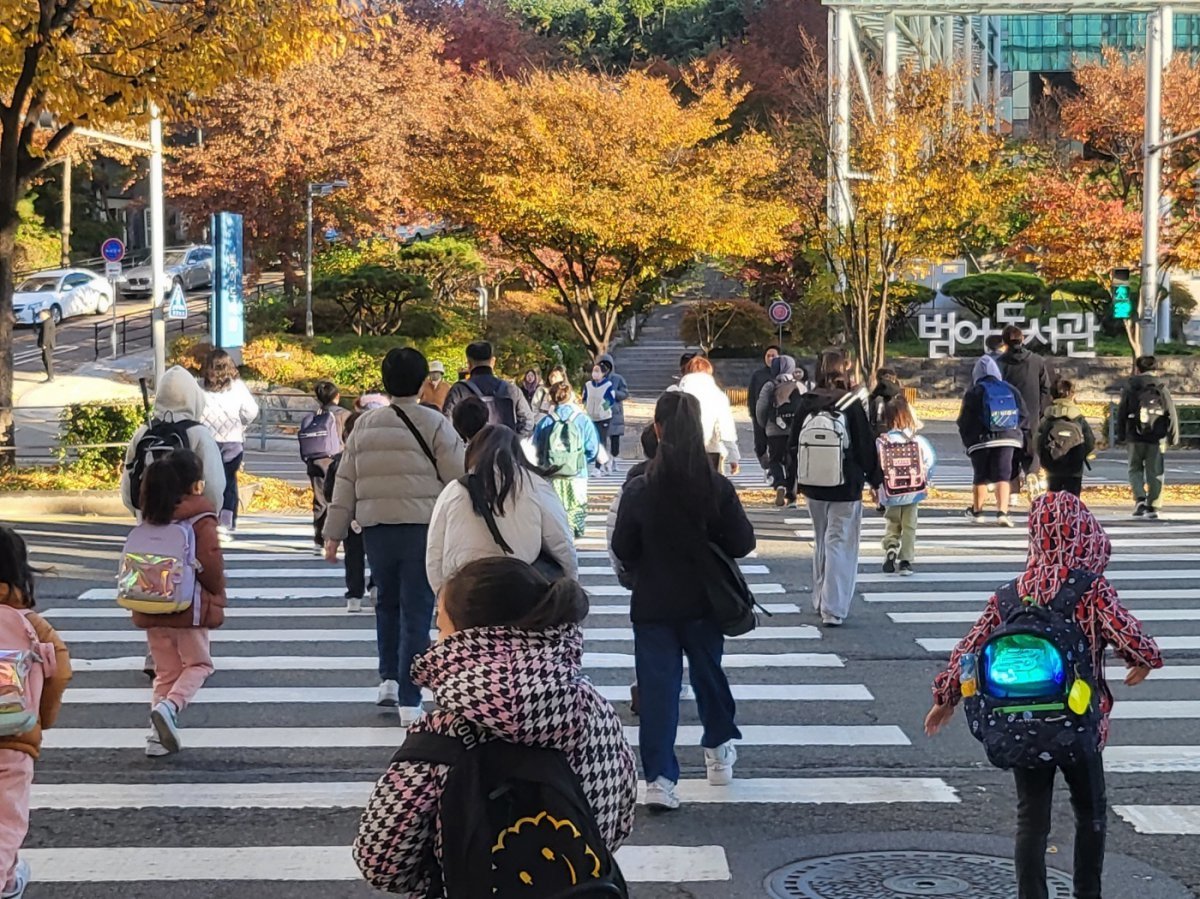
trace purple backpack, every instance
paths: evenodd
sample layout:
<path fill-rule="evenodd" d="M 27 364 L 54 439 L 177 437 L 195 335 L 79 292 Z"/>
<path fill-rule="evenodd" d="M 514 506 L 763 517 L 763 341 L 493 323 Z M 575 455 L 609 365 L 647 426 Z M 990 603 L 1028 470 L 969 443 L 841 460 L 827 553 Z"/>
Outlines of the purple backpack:
<path fill-rule="evenodd" d="M 311 413 L 302 420 L 298 433 L 299 447 L 302 460 L 307 462 L 334 457 L 342 451 L 343 447 L 336 418 L 330 410 L 323 408 L 317 412 Z"/>
<path fill-rule="evenodd" d="M 164 525 L 141 524 L 132 529 L 125 543 L 118 574 L 117 603 L 123 608 L 152 615 L 177 613 L 192 608 L 195 626 L 200 624 L 200 586 L 197 575 L 202 569 L 196 557 L 195 523 L 202 518 L 217 517 L 209 511 L 191 518 Z"/>

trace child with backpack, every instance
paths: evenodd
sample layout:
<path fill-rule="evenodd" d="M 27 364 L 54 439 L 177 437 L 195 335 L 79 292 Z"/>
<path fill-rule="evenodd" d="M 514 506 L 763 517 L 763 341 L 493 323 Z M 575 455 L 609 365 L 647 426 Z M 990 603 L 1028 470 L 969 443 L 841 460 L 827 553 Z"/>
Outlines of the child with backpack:
<path fill-rule="evenodd" d="M 615 385 L 603 367 L 598 362 L 593 368 L 590 380 L 584 385 L 583 394 L 584 406 L 599 435 L 600 443 L 607 447 L 609 443 L 609 432 L 615 413 L 617 402 Z"/>
<path fill-rule="evenodd" d="M 1116 438 L 1119 443 L 1128 443 L 1129 479 L 1135 503 L 1133 518 L 1157 519 L 1161 506 L 1161 495 L 1165 480 L 1164 455 L 1167 447 L 1178 445 L 1180 432 L 1178 413 L 1168 388 L 1153 375 L 1158 365 L 1155 356 L 1142 356 L 1135 361 L 1136 374 L 1131 377 L 1121 396 L 1116 419 Z"/>
<path fill-rule="evenodd" d="M 352 522 L 349 533 L 343 543 L 345 581 L 346 589 L 345 597 L 347 604 L 346 611 L 351 614 L 360 613 L 363 609 L 363 600 L 368 588 L 366 576 L 366 558 L 364 541 L 361 528 L 356 522 Z M 364 411 L 356 410 L 346 417 L 341 437 L 344 449 L 332 459 L 324 480 L 324 495 L 327 503 L 332 503 L 337 471 L 343 456 L 345 443 L 349 438 L 358 419 L 363 415 Z M 374 596 L 375 588 L 373 582 L 368 586 Z"/>
<path fill-rule="evenodd" d="M 913 574 L 919 504 L 927 498 L 936 461 L 936 455 L 930 441 L 917 434 L 919 424 L 902 392 L 890 395 L 880 410 L 880 420 L 886 431 L 876 441 L 883 478 L 876 498 L 885 510 L 885 532 L 882 542 L 885 558 L 882 571 L 907 576 Z"/>
<path fill-rule="evenodd" d="M 540 467 L 556 469 L 550 480 L 566 511 L 576 540 L 585 533 L 588 504 L 588 469 L 591 464 L 607 464 L 607 457 L 600 434 L 586 413 L 576 405 L 570 384 L 564 381 L 552 384 L 549 389 L 553 411 L 538 422 L 534 430 L 534 442 Z"/>
<path fill-rule="evenodd" d="M 779 355 L 772 362 L 770 368 L 771 379 L 764 384 L 755 400 L 755 416 L 758 424 L 765 435 L 769 474 L 772 486 L 776 492 L 775 506 L 783 507 L 796 501 L 795 485 L 786 478 L 787 445 L 801 398 L 807 391 L 805 374 L 792 356 Z"/>
<path fill-rule="evenodd" d="M 1042 467 L 1046 470 L 1048 491 L 1065 491 L 1080 496 L 1084 471 L 1094 453 L 1095 441 L 1090 425 L 1075 401 L 1074 385 L 1070 380 L 1059 378 L 1052 384 L 1051 391 L 1053 400 L 1039 426 L 1036 442 Z"/>
<path fill-rule="evenodd" d="M 974 364 L 972 387 L 965 393 L 956 424 L 963 444 L 972 463 L 973 475 L 972 505 L 965 511 L 966 518 L 975 524 L 984 524 L 983 508 L 990 486 L 994 488 L 997 506 L 996 523 L 1002 527 L 1013 527 L 1008 514 L 1016 465 L 1015 457 L 1031 444 L 1029 418 L 1021 394 L 1002 380 L 998 363 L 989 355 L 984 355 Z"/>
<path fill-rule="evenodd" d="M 312 507 L 314 526 L 314 553 L 324 555 L 324 525 L 330 504 L 326 497 L 326 482 L 334 480 L 328 476 L 333 460 L 341 454 L 344 447 L 342 436 L 345 421 L 350 412 L 340 406 L 341 393 L 337 386 L 330 381 L 322 380 L 315 385 L 314 392 L 319 408 L 302 419 L 298 434 L 299 452 L 309 478 L 313 497 Z"/>
<path fill-rule="evenodd" d="M 612 855 L 632 831 L 637 790 L 636 764 L 617 713 L 582 673 L 583 634 L 580 625 L 588 610 L 588 596 L 574 579 L 550 582 L 523 561 L 499 557 L 473 561 L 450 579 L 441 592 L 438 613 L 439 641 L 414 661 L 413 680 L 433 691 L 438 709 L 414 724 L 373 793 L 361 821 L 352 853 L 364 877 L 376 889 L 412 896 L 443 896 L 452 899 L 531 897 L 571 896 L 622 897 L 629 895 Z"/>
<path fill-rule="evenodd" d="M 1123 605 L 1104 575 L 1113 548 L 1102 527 L 1080 499 L 1068 492 L 1052 492 L 1036 498 L 1029 514 L 1029 556 L 1025 572 L 991 596 L 980 619 L 953 651 L 947 669 L 933 681 L 934 703 L 925 721 L 925 732 L 932 736 L 948 722 L 962 699 L 972 734 L 983 743 L 989 759 L 997 767 L 1013 769 L 1018 800 L 1015 861 L 1018 899 L 1040 899 L 1047 896 L 1045 859 L 1056 770 L 1063 771 L 1076 817 L 1074 852 L 1074 895 L 1079 899 L 1100 898 L 1107 814 L 1102 757 L 1113 700 L 1105 679 L 1105 650 L 1110 645 L 1129 667 L 1124 683 L 1133 687 L 1163 663 L 1158 647 Z"/>
<path fill-rule="evenodd" d="M 209 648 L 209 630 L 223 625 L 226 602 L 224 566 L 217 528 L 216 508 L 206 497 L 202 469 L 195 453 L 178 451 L 148 467 L 142 489 L 142 521 L 127 537 L 118 576 L 117 604 L 131 611 L 134 626 L 145 629 L 155 671 L 150 718 L 151 732 L 146 739 L 146 755 L 151 758 L 179 752 L 182 747 L 178 717 L 214 670 Z"/>
<path fill-rule="evenodd" d="M 34 572 L 29 563 L 26 544 L 19 534 L 7 527 L 0 526 L 0 895 L 7 899 L 22 899 L 31 876 L 29 864 L 18 857 L 28 830 L 30 800 L 35 761 L 39 758 L 43 730 L 54 726 L 72 672 L 69 652 L 54 628 L 35 611 Z"/>

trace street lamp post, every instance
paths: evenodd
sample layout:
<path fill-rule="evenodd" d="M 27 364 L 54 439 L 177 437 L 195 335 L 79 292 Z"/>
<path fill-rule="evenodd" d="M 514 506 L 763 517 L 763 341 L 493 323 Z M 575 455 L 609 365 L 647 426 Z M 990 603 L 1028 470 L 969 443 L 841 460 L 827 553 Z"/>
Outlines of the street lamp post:
<path fill-rule="evenodd" d="M 331 182 L 310 182 L 307 187 L 306 208 L 306 301 L 305 333 L 308 338 L 314 337 L 312 287 L 313 277 L 313 230 L 314 226 L 313 205 L 314 197 L 327 197 L 336 190 L 348 187 L 348 182 L 344 180 L 336 180 Z"/>

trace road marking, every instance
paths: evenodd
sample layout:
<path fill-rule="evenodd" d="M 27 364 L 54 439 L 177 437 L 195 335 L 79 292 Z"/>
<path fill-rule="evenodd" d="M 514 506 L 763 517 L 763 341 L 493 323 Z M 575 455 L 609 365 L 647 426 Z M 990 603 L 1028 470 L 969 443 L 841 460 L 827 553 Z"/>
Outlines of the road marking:
<path fill-rule="evenodd" d="M 833 804 L 960 803 L 957 791 L 939 778 L 831 777 L 827 778 L 786 778 L 736 779 L 729 786 L 713 787 L 704 780 L 682 780 L 677 786 L 677 794 L 684 803 L 721 804 L 734 803 Z M 639 803 L 644 801 L 645 785 L 643 781 L 639 786 Z"/>
<path fill-rule="evenodd" d="M 209 705 L 222 704 L 354 704 L 371 705 L 376 701 L 377 687 L 206 687 L 197 696 L 193 704 Z M 731 688 L 734 698 L 740 701 L 873 701 L 873 696 L 863 684 L 732 684 Z M 64 703 L 87 705 L 119 705 L 126 704 L 149 705 L 149 688 L 73 688 L 64 693 Z M 630 701 L 630 688 L 624 685 L 596 686 L 601 696 L 611 702 Z M 432 693 L 426 689 L 423 693 L 426 701 L 432 700 Z M 685 701 L 694 701 L 694 694 L 690 691 Z"/>
<path fill-rule="evenodd" d="M 1171 649 L 1175 650 L 1184 649 L 1200 649 L 1200 635 L 1189 635 L 1187 636 L 1156 636 L 1155 640 L 1160 649 Z M 958 638 L 917 638 L 916 642 L 929 652 L 942 653 L 950 653 L 959 641 Z"/>
<path fill-rule="evenodd" d="M 25 849 L 21 854 L 38 872 L 39 883 L 105 883 L 214 881 L 304 882 L 361 881 L 362 877 L 348 846 L 266 846 L 262 847 L 157 847 L 150 853 L 143 847 Z M 731 875 L 722 846 L 624 846 L 614 854 L 626 879 L 632 882 L 694 882 L 731 880 Z"/>
<path fill-rule="evenodd" d="M 944 612 L 892 612 L 888 613 L 890 619 L 896 624 L 951 624 L 974 623 L 979 617 L 978 611 L 946 611 Z M 1142 621 L 1200 621 L 1200 609 L 1151 609 L 1131 608 L 1130 610 Z"/>
<path fill-rule="evenodd" d="M 1168 665 L 1161 669 L 1155 669 L 1150 673 L 1149 678 L 1154 681 L 1167 680 L 1193 680 L 1200 679 L 1200 665 Z M 1110 682 L 1117 682 L 1124 678 L 1128 669 L 1123 666 L 1111 666 L 1106 669 L 1106 676 Z"/>
<path fill-rule="evenodd" d="M 378 665 L 376 656 L 338 656 L 299 655 L 295 656 L 228 656 L 214 658 L 216 671 L 331 671 L 376 670 Z M 845 662 L 834 653 L 737 653 L 723 656 L 722 665 L 726 668 L 843 668 Z M 142 671 L 145 659 L 143 655 L 96 659 L 72 658 L 72 668 L 77 671 Z M 635 662 L 633 654 L 611 653 L 584 653 L 582 666 L 586 669 L 634 669 Z"/>
<path fill-rule="evenodd" d="M 366 600 L 362 613 L 348 613 L 344 605 L 332 606 L 298 607 L 290 606 L 256 607 L 234 606 L 225 609 L 225 617 L 250 619 L 257 618 L 281 619 L 296 618 L 345 618 L 352 621 L 361 616 L 366 620 L 374 617 L 374 611 Z M 57 608 L 41 611 L 43 617 L 54 620 L 75 619 L 85 620 L 112 619 L 129 620 L 130 611 L 117 607 L 94 607 Z M 629 615 L 631 607 L 627 604 L 590 604 L 589 615 Z M 768 603 L 761 604 L 771 614 L 798 614 L 803 611 L 797 603 Z"/>
<path fill-rule="evenodd" d="M 1114 812 L 1131 825 L 1138 833 L 1158 835 L 1200 835 L 1200 805 L 1118 805 L 1113 807 Z"/>
<path fill-rule="evenodd" d="M 310 599 L 323 600 L 343 600 L 344 589 L 331 585 L 327 587 L 258 587 L 228 588 L 226 594 L 228 599 L 238 601 Z M 592 597 L 630 597 L 631 591 L 616 585 L 584 585 L 586 592 Z M 81 594 L 78 599 L 85 601 L 103 601 L 116 602 L 116 588 L 92 588 Z M 782 584 L 750 583 L 751 591 L 757 596 L 778 596 L 787 594 Z"/>
<path fill-rule="evenodd" d="M 326 629 L 222 629 L 209 632 L 212 643 L 345 643 L 364 642 L 374 644 L 377 638 L 375 629 L 332 628 Z M 145 641 L 145 632 L 137 629 L 124 630 L 93 630 L 61 631 L 60 636 L 67 645 L 109 643 L 141 643 Z M 744 641 L 812 639 L 821 639 L 821 633 L 814 625 L 763 627 L 730 639 Z M 584 641 L 611 642 L 633 642 L 634 636 L 633 628 L 583 628 Z M 430 638 L 436 640 L 438 632 L 431 629 Z"/>
<path fill-rule="evenodd" d="M 986 588 L 970 592 L 932 592 L 928 591 L 902 592 L 863 593 L 863 600 L 868 603 L 970 603 L 980 607 L 987 601 L 992 591 Z M 1147 600 L 1180 601 L 1195 601 L 1197 595 L 1195 590 L 1143 590 L 1132 589 L 1119 591 L 1122 601 Z M 1007 581 L 997 578 L 996 588 Z M 889 576 L 893 580 L 899 580 L 898 576 Z M 912 578 L 905 578 L 906 582 Z"/>
<path fill-rule="evenodd" d="M 391 727 L 262 727 L 186 728 L 182 741 L 187 749 L 302 749 L 399 747 L 405 733 L 398 725 Z M 910 742 L 901 729 L 893 725 L 742 725 L 742 746 L 910 746 Z M 45 732 L 44 748 L 53 750 L 124 749 L 145 749 L 146 728 L 53 728 Z M 677 729 L 676 746 L 698 746 L 703 732 L 703 727 L 688 725 Z M 632 745 L 637 745 L 639 728 L 625 727 L 625 735 Z"/>
<path fill-rule="evenodd" d="M 1152 773 L 1175 772 L 1200 772 L 1200 745 L 1123 745 L 1115 746 L 1110 744 L 1104 751 L 1104 766 L 1107 773 Z"/>
<path fill-rule="evenodd" d="M 1200 717 L 1200 701 L 1188 700 L 1132 700 L 1124 699 L 1115 703 L 1110 717 L 1116 719 L 1143 720 L 1152 719 L 1190 719 Z"/>
<path fill-rule="evenodd" d="M 923 565 L 932 564 L 1009 565 L 1021 570 L 1024 566 L 1028 556 L 1023 552 L 1019 554 L 987 555 L 975 553 L 965 553 L 961 555 L 920 556 L 914 564 Z M 1195 562 L 1198 557 L 1196 553 L 1114 554 L 1107 572 L 1112 573 L 1114 565 L 1138 563 Z M 877 558 L 864 558 L 860 556 L 859 566 L 877 567 L 884 559 L 881 553 Z"/>
<path fill-rule="evenodd" d="M 931 572 L 919 571 L 905 579 L 905 583 L 992 583 L 997 585 L 1006 581 L 1003 573 L 995 571 L 943 571 Z M 1109 582 L 1160 580 L 1194 580 L 1200 577 L 1200 569 L 1183 569 L 1179 568 L 1161 569 L 1114 570 L 1110 566 L 1105 573 Z M 880 572 L 858 574 L 857 582 L 875 584 L 896 582 L 898 575 Z M 1019 574 L 1019 571 L 1012 571 L 1012 575 Z"/>
<path fill-rule="evenodd" d="M 226 568 L 226 579 L 231 580 L 317 580 L 328 579 L 340 582 L 344 580 L 345 575 L 343 567 L 326 563 L 324 567 L 284 568 Z M 579 578 L 598 577 L 614 577 L 611 566 L 581 566 L 579 570 Z M 740 567 L 745 576 L 760 576 L 769 574 L 769 567 L 762 565 L 744 565 Z"/>

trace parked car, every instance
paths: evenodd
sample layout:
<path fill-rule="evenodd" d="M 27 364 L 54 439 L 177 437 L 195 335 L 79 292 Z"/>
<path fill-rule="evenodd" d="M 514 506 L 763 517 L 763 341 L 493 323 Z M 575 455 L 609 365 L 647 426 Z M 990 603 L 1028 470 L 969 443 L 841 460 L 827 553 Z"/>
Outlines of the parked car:
<path fill-rule="evenodd" d="M 165 291 L 170 292 L 174 283 L 178 283 L 185 291 L 212 285 L 213 259 L 213 247 L 195 245 L 180 248 L 168 248 L 164 255 Z M 149 295 L 151 291 L 152 270 L 149 262 L 126 271 L 121 283 L 123 295 Z"/>
<path fill-rule="evenodd" d="M 41 311 L 48 309 L 56 323 L 70 317 L 88 314 L 103 314 L 111 309 L 113 302 L 113 288 L 103 276 L 87 270 L 70 268 L 44 271 L 30 276 L 16 286 L 13 298 L 13 311 L 17 325 L 34 325 Z"/>

